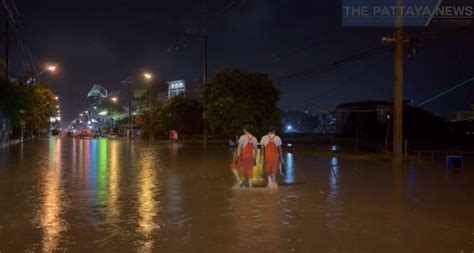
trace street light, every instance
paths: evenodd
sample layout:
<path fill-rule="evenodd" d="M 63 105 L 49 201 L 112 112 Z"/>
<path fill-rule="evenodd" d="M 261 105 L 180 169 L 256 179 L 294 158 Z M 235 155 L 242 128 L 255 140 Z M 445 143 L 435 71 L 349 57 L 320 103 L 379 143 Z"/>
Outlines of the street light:
<path fill-rule="evenodd" d="M 133 124 L 132 105 L 132 92 L 131 87 L 132 85 L 140 75 L 136 75 L 138 76 L 130 76 L 125 80 L 121 81 L 121 83 L 128 86 L 128 109 L 129 113 L 128 113 L 129 133 L 128 138 L 133 138 Z M 141 75 L 147 80 L 151 80 L 153 76 L 151 73 L 147 72 L 142 72 Z"/>
<path fill-rule="evenodd" d="M 54 97 L 55 100 L 59 100 L 59 97 L 57 96 Z"/>
<path fill-rule="evenodd" d="M 36 79 L 42 75 L 46 72 L 54 73 L 57 69 L 57 65 L 49 64 L 47 64 L 42 71 L 38 73 L 30 72 L 25 74 L 26 82 L 26 83 L 30 84 L 29 83 L 35 84 L 36 83 Z M 60 99 L 55 97 L 56 101 L 57 100 Z"/>
<path fill-rule="evenodd" d="M 118 100 L 118 98 L 117 97 L 113 97 L 110 99 L 114 102 L 117 102 Z"/>
<path fill-rule="evenodd" d="M 150 73 L 147 72 L 143 73 L 144 78 L 148 80 L 151 80 L 153 77 L 154 76 Z"/>
<path fill-rule="evenodd" d="M 55 65 L 48 65 L 46 68 L 46 70 L 50 72 L 54 72 L 56 70 L 57 66 Z"/>

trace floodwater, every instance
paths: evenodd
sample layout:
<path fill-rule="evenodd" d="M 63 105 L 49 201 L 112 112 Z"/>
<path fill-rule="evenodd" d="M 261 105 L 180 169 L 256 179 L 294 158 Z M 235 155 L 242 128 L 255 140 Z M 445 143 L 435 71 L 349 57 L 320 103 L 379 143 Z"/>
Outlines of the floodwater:
<path fill-rule="evenodd" d="M 377 161 L 347 160 L 334 157 L 321 157 L 285 152 L 288 172 L 277 191 L 263 189 L 243 190 L 232 189 L 233 179 L 229 169 L 232 150 L 227 147 L 209 146 L 204 150 L 199 146 L 171 144 L 151 145 L 146 143 L 121 140 L 87 140 L 51 138 L 0 150 L 0 252 L 245 252 L 474 252 L 474 170 L 466 160 L 464 169 L 454 171 L 445 169 L 442 161 L 410 165 L 401 173 L 394 173 L 389 164 Z"/>

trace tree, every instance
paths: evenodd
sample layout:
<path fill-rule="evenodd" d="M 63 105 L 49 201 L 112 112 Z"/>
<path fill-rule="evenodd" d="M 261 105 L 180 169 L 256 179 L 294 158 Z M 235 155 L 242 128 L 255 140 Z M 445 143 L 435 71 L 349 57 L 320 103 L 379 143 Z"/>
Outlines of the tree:
<path fill-rule="evenodd" d="M 9 123 L 9 128 L 16 128 L 20 127 L 22 121 L 24 120 L 25 112 L 30 109 L 33 101 L 30 95 L 27 87 L 23 86 L 16 85 L 13 83 L 6 82 L 3 78 L 0 87 L 0 110 L 8 121 Z"/>
<path fill-rule="evenodd" d="M 224 134 L 232 136 L 240 133 L 244 125 L 252 125 L 256 134 L 262 134 L 266 132 L 270 126 L 275 126 L 280 127 L 281 121 L 281 116 L 277 104 L 280 98 L 280 92 L 275 86 L 272 80 L 269 79 L 267 74 L 244 72 L 237 69 L 225 69 L 216 74 L 206 85 L 204 91 L 206 113 L 211 129 L 217 130 Z"/>
<path fill-rule="evenodd" d="M 53 115 L 53 111 L 56 104 L 57 104 L 54 93 L 47 87 L 43 85 L 39 84 L 40 85 L 28 86 L 29 95 L 31 102 L 31 106 L 27 109 L 25 114 L 26 118 L 26 128 L 32 133 L 38 132 L 42 129 L 49 128 L 49 118 Z"/>
<path fill-rule="evenodd" d="M 32 133 L 48 127 L 49 121 L 49 117 L 53 114 L 54 106 L 57 104 L 54 93 L 48 88 L 42 85 L 28 86 L 19 85 L 14 83 L 7 82 L 2 78 L 0 86 L 0 110 L 8 121 L 8 129 L 13 131 L 14 135 L 18 134 L 26 126 L 27 130 L 31 131 Z"/>
<path fill-rule="evenodd" d="M 183 96 L 175 96 L 168 101 L 163 107 L 160 117 L 162 124 L 162 128 L 166 131 L 175 130 L 179 133 L 188 135 L 194 133 L 198 133 L 202 128 L 202 111 L 203 111 L 201 103 L 196 100 L 187 98 Z"/>
<path fill-rule="evenodd" d="M 163 103 L 157 103 L 151 108 L 143 113 L 143 138 L 151 138 L 153 140 L 155 136 L 168 134 L 172 129 L 183 135 L 188 135 L 202 132 L 202 105 L 199 101 L 181 96 L 176 96 Z"/>
<path fill-rule="evenodd" d="M 156 135 L 157 136 L 164 134 L 164 130 L 163 129 L 161 116 L 164 104 L 162 103 L 156 103 L 153 107 L 148 110 L 145 111 L 142 116 L 143 128 L 143 132 L 142 137 L 146 139 L 154 140 Z"/>

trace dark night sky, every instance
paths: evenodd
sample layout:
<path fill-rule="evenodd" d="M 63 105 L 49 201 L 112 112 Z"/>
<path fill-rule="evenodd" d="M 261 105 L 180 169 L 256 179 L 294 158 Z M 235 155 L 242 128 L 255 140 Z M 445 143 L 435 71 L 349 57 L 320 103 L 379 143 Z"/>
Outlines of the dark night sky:
<path fill-rule="evenodd" d="M 267 72 L 275 79 L 287 74 L 321 66 L 380 45 L 380 37 L 394 33 L 392 28 L 345 28 L 341 26 L 341 8 L 339 0 L 236 0 L 232 6 L 232 0 L 208 0 L 206 8 L 202 0 L 177 0 L 171 1 L 149 0 L 87 0 L 75 1 L 53 0 L 17 0 L 16 4 L 22 16 L 23 35 L 27 47 L 31 49 L 35 63 L 38 67 L 47 62 L 56 62 L 61 66 L 58 74 L 45 78 L 62 98 L 63 118 L 68 122 L 82 110 L 86 94 L 93 84 L 100 84 L 110 90 L 120 90 L 120 81 L 142 68 L 151 69 L 162 80 L 202 78 L 202 40 L 186 38 L 183 33 L 188 29 L 203 29 L 206 25 L 209 36 L 209 66 L 211 75 L 224 67 L 238 67 L 245 70 Z M 305 105 L 329 109 L 340 103 L 368 99 L 390 100 L 392 92 L 393 66 L 390 53 L 371 57 L 307 79 L 288 79 L 277 83 L 282 92 L 281 108 L 304 109 Z M 418 103 L 474 75 L 474 32 L 422 39 L 423 46 L 416 60 L 405 62 L 405 97 Z M 469 102 L 474 101 L 474 83 L 425 106 L 428 110 L 441 115 L 450 110 L 466 110 Z M 23 69 L 15 47 L 14 73 L 18 74 Z M 438 31 L 418 28 L 406 31 L 412 35 Z M 19 33 L 15 31 L 14 44 Z M 168 50 L 177 46 L 179 50 Z"/>

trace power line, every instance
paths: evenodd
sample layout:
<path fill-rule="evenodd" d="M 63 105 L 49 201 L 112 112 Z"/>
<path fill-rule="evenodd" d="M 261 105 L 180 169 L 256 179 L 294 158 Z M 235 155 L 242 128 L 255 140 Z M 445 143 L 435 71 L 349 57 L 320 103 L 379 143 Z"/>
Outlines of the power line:
<path fill-rule="evenodd" d="M 276 79 L 276 83 L 277 82 L 289 79 L 307 79 L 314 76 L 325 72 L 330 71 L 345 65 L 371 56 L 388 52 L 393 47 L 389 46 L 383 46 L 371 49 L 370 49 L 360 53 L 355 54 L 341 60 L 334 61 L 328 64 L 323 65 L 318 67 L 282 76 Z"/>
<path fill-rule="evenodd" d="M 13 23 L 15 28 L 16 33 L 16 37 L 18 48 L 24 69 L 28 72 L 36 72 L 36 69 L 30 49 L 27 46 L 25 50 L 25 41 L 23 35 L 23 24 L 21 21 L 21 14 L 18 9 L 14 1 L 10 0 L 10 5 L 6 0 L 2 0 L 3 5 L 10 19 Z"/>
<path fill-rule="evenodd" d="M 287 106 L 283 106 L 285 107 L 289 107 L 289 108 L 304 104 L 311 100 L 319 98 L 323 96 L 325 96 L 332 92 L 349 84 L 356 79 L 370 71 L 373 70 L 373 67 L 380 66 L 380 63 L 386 60 L 391 56 L 389 55 L 384 57 L 383 57 L 377 61 L 375 63 L 365 67 L 365 68 L 358 72 L 352 75 L 348 78 L 339 83 L 334 87 L 326 90 L 314 96 L 307 98 L 300 102 Z"/>
<path fill-rule="evenodd" d="M 6 13 L 10 18 L 14 25 L 17 26 L 17 23 L 15 18 L 6 1 L 7 0 L 2 0 L 4 8 L 5 8 L 6 12 Z"/>

